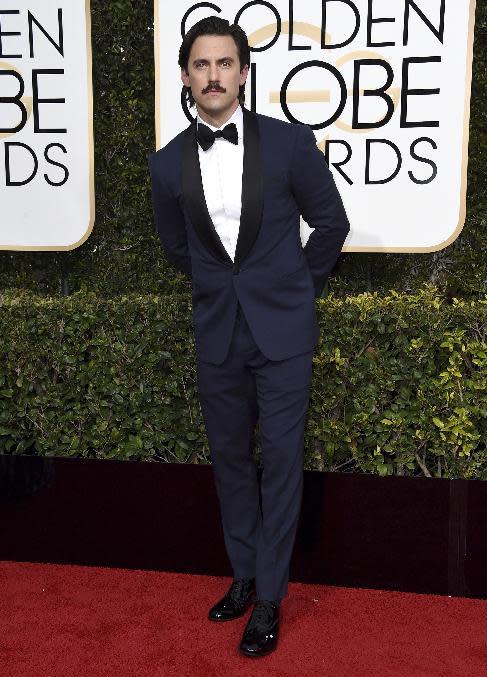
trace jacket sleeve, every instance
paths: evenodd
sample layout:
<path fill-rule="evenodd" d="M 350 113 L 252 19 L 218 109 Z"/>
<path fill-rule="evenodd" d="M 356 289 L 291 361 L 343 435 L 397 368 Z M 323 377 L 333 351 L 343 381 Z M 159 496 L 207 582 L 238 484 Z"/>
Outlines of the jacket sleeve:
<path fill-rule="evenodd" d="M 149 153 L 148 158 L 149 169 L 151 178 L 152 201 L 155 229 L 170 261 L 176 269 L 190 277 L 192 276 L 191 259 L 189 253 L 186 228 L 183 214 L 177 200 L 168 187 L 160 170 L 156 166 L 156 153 Z"/>
<path fill-rule="evenodd" d="M 317 147 L 315 137 L 310 127 L 306 125 L 296 125 L 297 133 L 291 168 L 291 185 L 294 197 L 303 218 L 313 230 L 303 250 L 305 254 L 314 283 L 316 299 L 321 295 L 328 277 L 337 261 L 350 228 L 349 222 L 338 190 L 323 154 Z"/>

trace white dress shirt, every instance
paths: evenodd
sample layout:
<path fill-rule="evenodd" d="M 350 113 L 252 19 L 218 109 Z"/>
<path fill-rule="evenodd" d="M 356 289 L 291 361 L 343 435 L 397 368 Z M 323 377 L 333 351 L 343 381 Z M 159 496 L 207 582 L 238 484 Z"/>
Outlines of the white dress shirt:
<path fill-rule="evenodd" d="M 217 138 L 211 147 L 205 151 L 198 145 L 199 159 L 205 198 L 209 213 L 219 237 L 230 257 L 234 260 L 240 223 L 243 163 L 243 114 L 240 104 L 226 123 L 219 128 L 214 127 L 203 120 L 197 114 L 197 124 L 201 123 L 207 125 L 213 132 L 231 123 L 235 123 L 238 131 L 238 146 L 222 138 Z"/>

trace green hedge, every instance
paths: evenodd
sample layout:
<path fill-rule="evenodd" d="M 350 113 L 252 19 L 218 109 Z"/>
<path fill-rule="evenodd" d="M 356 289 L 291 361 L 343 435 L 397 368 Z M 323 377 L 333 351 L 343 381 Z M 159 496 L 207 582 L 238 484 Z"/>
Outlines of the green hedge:
<path fill-rule="evenodd" d="M 207 441 L 196 388 L 194 341 L 191 322 L 191 295 L 127 295 L 113 300 L 82 292 L 60 298 L 45 298 L 26 293 L 0 295 L 0 454 L 28 454 L 204 463 L 209 462 Z M 414 295 L 392 294 L 381 299 L 376 293 L 343 298 L 331 297 L 316 302 L 322 338 L 315 352 L 311 395 L 305 438 L 305 465 L 307 469 L 487 479 L 487 344 L 486 340 L 487 300 L 445 302 L 433 287 Z"/>
<path fill-rule="evenodd" d="M 190 284 L 170 266 L 155 234 L 150 199 L 150 185 L 146 154 L 155 148 L 154 109 L 153 0 L 91 0 L 94 102 L 96 221 L 93 233 L 83 245 L 71 252 L 0 252 L 0 289 L 26 288 L 40 295 L 61 295 L 89 288 L 104 297 L 128 294 L 187 292 Z M 485 291 L 487 280 L 487 192 L 485 179 L 487 163 L 487 110 L 485 106 L 487 75 L 487 3 L 477 2 L 474 50 L 468 179 L 467 220 L 461 235 L 453 244 L 440 252 L 429 254 L 382 254 L 352 253 L 343 255 L 329 283 L 334 294 L 342 296 L 369 291 L 385 293 L 391 288 L 413 294 L 426 283 L 433 282 L 445 297 L 479 298 Z M 173 68 L 178 72 L 177 54 L 174 54 Z"/>

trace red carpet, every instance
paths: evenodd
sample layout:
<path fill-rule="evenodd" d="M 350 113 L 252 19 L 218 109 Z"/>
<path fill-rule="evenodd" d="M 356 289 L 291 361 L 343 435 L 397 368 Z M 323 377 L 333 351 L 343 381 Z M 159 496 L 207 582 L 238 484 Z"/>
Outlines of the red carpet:
<path fill-rule="evenodd" d="M 281 633 L 277 650 L 268 656 L 256 659 L 238 655 L 237 647 L 250 610 L 244 617 L 231 622 L 216 624 L 206 619 L 207 610 L 226 591 L 231 579 L 160 572 L 12 562 L 0 562 L 0 674 L 9 677 L 116 677 L 205 677 L 270 675 L 274 677 L 319 676 L 342 677 L 355 675 L 386 676 L 478 676 L 487 674 L 487 601 L 393 592 L 290 583 L 288 596 L 281 605 Z"/>

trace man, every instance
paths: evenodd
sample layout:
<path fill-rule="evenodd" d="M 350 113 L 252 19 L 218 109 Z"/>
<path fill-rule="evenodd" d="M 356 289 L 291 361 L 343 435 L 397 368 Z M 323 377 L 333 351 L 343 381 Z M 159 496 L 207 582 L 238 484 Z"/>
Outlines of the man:
<path fill-rule="evenodd" d="M 193 321 L 196 349 L 197 384 L 220 506 L 226 548 L 233 570 L 233 580 L 226 594 L 210 609 L 209 619 L 221 622 L 242 616 L 253 601 L 253 608 L 238 648 L 246 655 L 261 656 L 275 649 L 278 640 L 280 603 L 287 593 L 289 565 L 299 516 L 303 481 L 302 454 L 313 354 L 319 338 L 315 304 L 340 253 L 349 229 L 346 213 L 323 154 L 318 150 L 312 130 L 243 109 L 244 90 L 250 62 L 249 46 L 243 29 L 215 16 L 199 21 L 186 34 L 179 53 L 182 80 L 191 106 L 196 103 L 197 119 L 163 148 L 149 156 L 155 225 L 170 261 L 192 279 Z M 263 467 L 260 488 L 252 451 L 252 435 L 258 419 Z M 303 250 L 300 239 L 300 213 L 314 230 Z"/>

